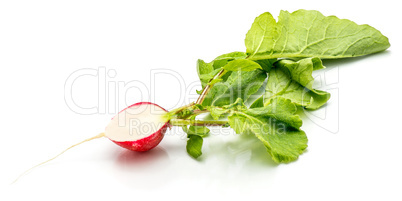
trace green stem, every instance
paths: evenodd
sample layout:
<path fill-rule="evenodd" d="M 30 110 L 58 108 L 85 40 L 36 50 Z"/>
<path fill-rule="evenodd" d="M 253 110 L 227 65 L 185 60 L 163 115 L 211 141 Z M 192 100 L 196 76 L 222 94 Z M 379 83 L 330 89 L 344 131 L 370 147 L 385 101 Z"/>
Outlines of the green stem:
<path fill-rule="evenodd" d="M 189 125 L 194 126 L 226 126 L 228 125 L 228 121 L 207 120 L 198 120 L 180 119 L 171 119 L 169 123 L 170 125 L 175 126 L 185 126 Z"/>
<path fill-rule="evenodd" d="M 200 114 L 206 113 L 210 112 L 207 110 L 194 110 L 192 113 L 186 116 L 182 116 L 181 119 L 187 119 L 192 116 L 196 116 Z"/>
<path fill-rule="evenodd" d="M 175 109 L 169 112 L 165 115 L 165 119 L 168 121 L 170 119 L 171 125 L 181 124 L 186 125 L 191 125 L 195 124 L 203 126 L 222 126 L 227 125 L 227 122 L 223 122 L 215 121 L 211 123 L 211 121 L 188 120 L 183 120 L 188 118 L 188 116 L 182 117 L 184 119 L 171 119 L 172 117 L 180 112 L 193 106 L 197 104 L 201 105 L 204 100 L 206 96 L 213 86 L 214 85 L 213 80 L 219 79 L 228 72 L 224 69 L 221 69 L 208 83 L 204 88 L 201 94 L 195 103 L 193 102 L 189 104 Z M 210 111 L 204 110 L 195 110 L 190 116 L 205 113 Z M 194 122 L 189 122 L 191 121 L 196 121 Z"/>
<path fill-rule="evenodd" d="M 210 91 L 214 84 L 211 84 L 213 80 L 218 79 L 219 79 L 224 75 L 228 72 L 227 71 L 223 69 L 219 71 L 218 74 L 213 77 L 204 88 L 201 94 L 198 98 L 196 102 L 195 103 L 195 104 L 199 104 L 201 105 L 209 91 Z"/>

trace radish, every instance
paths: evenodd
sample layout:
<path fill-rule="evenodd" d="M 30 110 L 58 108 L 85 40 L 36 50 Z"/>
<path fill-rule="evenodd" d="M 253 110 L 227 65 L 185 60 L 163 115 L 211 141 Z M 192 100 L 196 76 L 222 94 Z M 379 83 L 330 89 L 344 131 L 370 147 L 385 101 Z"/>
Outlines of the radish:
<path fill-rule="evenodd" d="M 106 127 L 104 132 L 73 145 L 69 147 L 54 157 L 43 162 L 27 170 L 18 177 L 13 183 L 14 183 L 21 177 L 33 169 L 55 159 L 70 149 L 83 143 L 99 138 L 106 137 L 116 144 L 129 150 L 141 152 L 147 151 L 157 146 L 161 142 L 168 127 L 170 127 L 169 120 L 167 117 L 168 111 L 156 104 L 148 102 L 139 102 L 128 107 L 119 112 L 110 122 Z"/>
<path fill-rule="evenodd" d="M 169 122 L 163 117 L 169 112 L 156 104 L 148 102 L 140 102 L 130 106 L 122 111 L 112 119 L 110 123 L 106 127 L 104 135 L 118 145 L 127 149 L 134 151 L 139 151 L 141 152 L 150 150 L 159 144 L 163 138 L 166 131 L 169 126 Z"/>
<path fill-rule="evenodd" d="M 108 125 L 106 126 L 105 131 L 95 136 L 82 141 L 69 147 L 54 157 L 43 162 L 27 170 L 18 177 L 13 183 L 31 170 L 55 159 L 70 149 L 83 143 L 96 139 L 106 137 L 116 144 L 131 151 L 144 152 L 152 149 L 158 145 L 162 140 L 167 129 L 173 126 L 222 126 L 227 125 L 227 121 L 213 121 L 193 120 L 182 118 L 183 110 L 195 115 L 207 112 L 206 110 L 199 110 L 195 103 L 190 103 L 190 104 L 173 110 L 169 112 L 160 106 L 156 104 L 148 102 L 139 102 L 128 107 L 119 112 L 116 116 L 112 118 Z"/>

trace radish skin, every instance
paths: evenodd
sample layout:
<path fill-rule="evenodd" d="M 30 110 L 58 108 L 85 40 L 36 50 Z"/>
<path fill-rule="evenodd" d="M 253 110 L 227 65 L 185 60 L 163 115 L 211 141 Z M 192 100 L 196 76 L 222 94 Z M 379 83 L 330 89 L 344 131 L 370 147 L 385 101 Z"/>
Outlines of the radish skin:
<path fill-rule="evenodd" d="M 105 129 L 105 136 L 118 145 L 130 150 L 142 152 L 147 151 L 157 146 L 163 138 L 166 131 L 169 126 L 169 121 L 163 118 L 168 111 L 156 104 L 148 102 L 140 102 L 130 106 L 123 110 L 111 120 Z"/>

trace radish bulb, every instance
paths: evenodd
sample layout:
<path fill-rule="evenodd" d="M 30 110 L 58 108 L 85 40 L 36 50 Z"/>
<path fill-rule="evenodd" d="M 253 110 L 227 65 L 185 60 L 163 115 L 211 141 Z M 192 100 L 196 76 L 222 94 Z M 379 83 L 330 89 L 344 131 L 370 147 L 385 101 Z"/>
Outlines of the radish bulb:
<path fill-rule="evenodd" d="M 104 134 L 108 138 L 115 143 L 120 146 L 133 151 L 139 151 L 141 152 L 150 150 L 159 144 L 163 138 L 166 131 L 169 125 L 168 120 L 163 116 L 168 112 L 157 104 L 146 102 L 141 102 L 132 105 L 122 111 L 114 117 L 106 127 Z"/>

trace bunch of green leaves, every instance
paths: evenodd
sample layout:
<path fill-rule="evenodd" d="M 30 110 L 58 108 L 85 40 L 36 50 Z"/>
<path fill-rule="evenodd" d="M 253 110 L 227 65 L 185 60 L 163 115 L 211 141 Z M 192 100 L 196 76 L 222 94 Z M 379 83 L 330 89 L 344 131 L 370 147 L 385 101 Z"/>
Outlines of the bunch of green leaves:
<path fill-rule="evenodd" d="M 269 12 L 262 14 L 256 18 L 246 36 L 245 40 L 246 52 L 233 52 L 219 56 L 209 63 L 198 59 L 197 70 L 203 90 L 197 91 L 201 96 L 196 104 L 188 108 L 187 118 L 195 119 L 199 113 L 191 112 L 197 110 L 209 113 L 214 120 L 226 119 L 231 128 L 238 134 L 251 134 L 258 138 L 266 148 L 273 160 L 279 163 L 295 161 L 307 147 L 307 138 L 305 132 L 301 130 L 302 121 L 296 113 L 298 107 L 311 110 L 320 109 L 330 98 L 330 93 L 313 88 L 314 79 L 312 75 L 313 71 L 325 68 L 321 59 L 332 59 L 361 56 L 386 50 L 390 45 L 387 38 L 374 28 L 368 25 L 358 25 L 350 20 L 340 19 L 334 16 L 324 16 L 320 12 L 311 10 L 299 10 L 292 13 L 281 11 L 277 22 Z M 210 131 L 206 126 L 186 126 L 182 128 L 188 135 L 187 152 L 196 159 L 201 155 L 203 139 Z M 262 88 L 266 89 L 264 93 L 258 93 Z"/>

